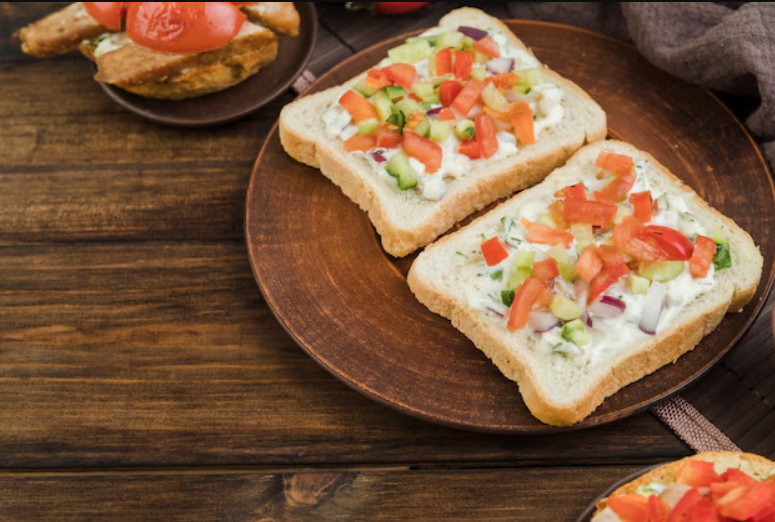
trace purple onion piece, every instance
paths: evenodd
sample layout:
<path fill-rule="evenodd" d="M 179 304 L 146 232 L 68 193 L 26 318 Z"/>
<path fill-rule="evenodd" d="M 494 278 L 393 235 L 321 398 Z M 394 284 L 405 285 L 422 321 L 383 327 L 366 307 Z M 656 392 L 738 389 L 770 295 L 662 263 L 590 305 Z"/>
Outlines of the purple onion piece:
<path fill-rule="evenodd" d="M 592 319 L 587 313 L 582 313 L 581 318 L 589 328 L 594 328 L 594 323 Z"/>
<path fill-rule="evenodd" d="M 375 162 L 380 163 L 387 161 L 384 155 L 383 156 L 383 151 L 379 150 L 374 150 L 371 154 Z"/>
<path fill-rule="evenodd" d="M 626 310 L 626 303 L 623 301 L 615 297 L 606 295 L 601 298 L 602 303 L 614 306 L 624 311 Z"/>
<path fill-rule="evenodd" d="M 560 324 L 560 320 L 555 315 L 550 312 L 531 312 L 528 317 L 528 324 L 536 333 L 542 333 L 551 330 Z"/>
<path fill-rule="evenodd" d="M 614 318 L 623 314 L 624 310 L 617 306 L 606 303 L 601 299 L 590 305 L 588 309 L 589 313 L 601 318 Z"/>
<path fill-rule="evenodd" d="M 489 306 L 485 308 L 487 309 L 487 310 L 499 316 L 500 317 L 504 317 L 504 315 L 501 311 L 494 309 L 496 308 L 490 307 Z"/>
<path fill-rule="evenodd" d="M 656 335 L 657 326 L 663 309 L 665 297 L 667 292 L 667 285 L 657 282 L 653 282 L 646 297 L 643 309 L 643 313 L 640 320 L 639 325 L 640 330 L 647 334 L 652 335 Z"/>
<path fill-rule="evenodd" d="M 444 107 L 442 106 L 443 107 L 439 107 L 429 110 L 426 114 L 426 116 L 437 116 L 441 111 Z"/>
<path fill-rule="evenodd" d="M 487 71 L 493 74 L 501 74 L 510 72 L 514 66 L 514 59 L 510 58 L 497 58 L 488 61 L 485 65 Z"/>
<path fill-rule="evenodd" d="M 487 36 L 488 36 L 488 32 L 480 29 L 466 26 L 460 26 L 457 30 L 467 36 L 468 36 L 476 41 L 480 40 Z"/>

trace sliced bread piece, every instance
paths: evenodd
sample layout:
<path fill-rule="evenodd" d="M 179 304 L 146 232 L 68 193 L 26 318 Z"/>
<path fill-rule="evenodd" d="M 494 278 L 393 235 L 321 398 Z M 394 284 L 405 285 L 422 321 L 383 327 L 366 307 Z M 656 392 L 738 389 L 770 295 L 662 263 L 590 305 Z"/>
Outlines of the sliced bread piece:
<path fill-rule="evenodd" d="M 587 417 L 611 394 L 680 357 L 695 346 L 718 325 L 725 313 L 740 311 L 754 296 L 762 274 L 763 258 L 750 236 L 730 219 L 721 215 L 648 154 L 624 142 L 603 141 L 585 147 L 537 186 L 520 193 L 462 229 L 437 241 L 418 256 L 408 273 L 408 283 L 415 296 L 432 311 L 446 317 L 495 363 L 506 377 L 518 383 L 520 392 L 533 416 L 551 425 L 571 425 Z M 584 289 L 559 277 L 552 280 L 555 293 L 565 293 L 582 310 L 571 308 L 553 322 L 554 313 L 519 330 L 506 328 L 512 312 L 500 293 L 520 281 L 511 279 L 517 270 L 516 253 L 525 250 L 536 251 L 535 262 L 547 256 L 548 245 L 529 243 L 523 220 L 546 223 L 547 208 L 563 188 L 582 182 L 590 193 L 602 187 L 608 174 L 595 165 L 601 152 L 630 156 L 638 179 L 630 192 L 650 190 L 657 204 L 651 225 L 666 225 L 679 230 L 688 239 L 696 234 L 725 236 L 731 258 L 731 267 L 715 270 L 712 265 L 706 278 L 693 279 L 686 263 L 678 263 L 680 274 L 638 272 L 640 277 L 622 276 L 608 292 L 608 303 L 623 307 L 625 312 L 596 307 L 594 314 L 587 300 L 579 295 Z M 507 243 L 508 258 L 491 267 L 486 265 L 480 249 L 483 239 L 496 236 Z M 580 233 L 566 252 L 572 268 L 582 253 Z M 656 313 L 658 322 L 651 326 L 657 333 L 652 336 L 642 330 L 647 315 Z M 582 332 L 577 340 L 566 326 L 577 316 Z M 611 243 L 612 233 L 600 228 L 593 241 Z M 656 304 L 647 301 L 653 289 L 667 292 Z"/>
<path fill-rule="evenodd" d="M 562 119 L 537 134 L 535 144 L 519 145 L 513 154 L 496 154 L 488 159 L 463 160 L 464 166 L 454 175 L 445 169 L 433 175 L 421 176 L 417 186 L 408 190 L 399 189 L 398 184 L 362 152 L 345 152 L 342 136 L 328 133 L 331 111 L 336 109 L 341 96 L 365 77 L 364 73 L 340 86 L 302 98 L 286 106 L 280 116 L 280 138 L 287 153 L 298 161 L 317 168 L 341 188 L 344 193 L 366 211 L 380 236 L 385 250 L 393 256 L 404 256 L 431 242 L 465 217 L 494 201 L 540 181 L 553 169 L 563 164 L 572 153 L 584 144 L 603 139 L 606 134 L 606 118 L 600 107 L 575 84 L 540 65 L 523 43 L 501 22 L 476 9 L 464 8 L 453 11 L 441 19 L 438 27 L 431 34 L 456 30 L 461 26 L 479 28 L 498 35 L 504 45 L 514 46 L 517 62 L 540 68 L 545 84 L 558 87 L 562 93 Z M 544 101 L 538 88 L 533 93 L 533 102 L 537 107 Z M 444 148 L 444 154 L 457 154 L 455 145 Z M 441 190 L 425 190 L 433 185 L 436 189 L 442 175 Z"/>

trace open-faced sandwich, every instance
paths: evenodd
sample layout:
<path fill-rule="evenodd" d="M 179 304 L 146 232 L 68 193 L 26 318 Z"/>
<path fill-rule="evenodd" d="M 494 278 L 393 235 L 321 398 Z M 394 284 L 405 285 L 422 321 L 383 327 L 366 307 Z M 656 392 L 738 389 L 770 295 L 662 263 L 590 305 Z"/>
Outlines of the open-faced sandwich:
<path fill-rule="evenodd" d="M 402 257 L 433 241 L 462 219 L 498 199 L 538 182 L 584 144 L 606 137 L 606 114 L 579 87 L 546 68 L 503 23 L 474 8 L 456 9 L 441 19 L 439 25 L 393 48 L 379 64 L 339 86 L 303 98 L 285 107 L 280 116 L 280 138 L 289 156 L 318 169 L 340 187 L 344 193 L 368 213 L 388 253 Z"/>
<path fill-rule="evenodd" d="M 622 486 L 597 504 L 597 510 L 590 522 L 775 522 L 775 462 L 754 454 L 722 451 L 718 452 L 706 452 L 661 466 Z"/>
<path fill-rule="evenodd" d="M 536 418 L 551 425 L 571 425 L 589 416 L 607 396 L 682 356 L 715 328 L 726 312 L 738 311 L 754 297 L 762 272 L 763 258 L 750 236 L 730 219 L 719 214 L 652 157 L 630 145 L 615 141 L 602 141 L 585 147 L 538 185 L 519 194 L 462 229 L 437 241 L 416 258 L 407 278 L 414 295 L 432 311 L 445 316 L 497 365 L 505 376 L 517 382 L 525 403 Z"/>
<path fill-rule="evenodd" d="M 279 35 L 296 36 L 299 30 L 299 16 L 291 2 L 77 2 L 18 31 L 15 36 L 21 41 L 24 52 L 42 58 L 51 57 L 76 49 L 95 62 L 98 70 L 94 79 L 146 97 L 165 99 L 182 99 L 195 97 L 222 90 L 243 81 L 274 60 L 277 54 Z"/>

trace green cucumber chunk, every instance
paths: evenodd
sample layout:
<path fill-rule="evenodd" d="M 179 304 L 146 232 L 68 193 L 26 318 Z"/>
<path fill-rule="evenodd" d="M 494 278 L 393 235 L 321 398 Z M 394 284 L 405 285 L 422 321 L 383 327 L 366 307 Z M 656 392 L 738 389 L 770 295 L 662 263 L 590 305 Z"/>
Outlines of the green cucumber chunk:
<path fill-rule="evenodd" d="M 570 231 L 577 241 L 576 248 L 577 255 L 581 256 L 587 247 L 595 243 L 595 239 L 592 227 L 590 224 L 579 224 L 575 223 L 571 224 Z"/>
<path fill-rule="evenodd" d="M 413 111 L 418 111 L 425 114 L 425 111 L 421 104 L 409 98 L 405 98 L 394 104 L 393 111 L 394 113 L 401 112 L 405 113 L 403 114 L 408 117 Z"/>
<path fill-rule="evenodd" d="M 580 319 L 576 319 L 567 323 L 563 326 L 561 335 L 563 339 L 578 346 L 583 346 L 591 342 L 591 335 L 586 329 L 584 324 Z"/>
<path fill-rule="evenodd" d="M 472 38 L 468 36 L 464 36 L 462 40 L 462 50 L 467 51 L 469 51 L 473 49 L 475 45 L 476 41 Z"/>
<path fill-rule="evenodd" d="M 473 139 L 475 136 L 475 124 L 473 121 L 466 119 L 462 119 L 457 122 L 455 128 L 455 133 L 456 137 L 462 141 L 467 141 Z"/>
<path fill-rule="evenodd" d="M 387 86 L 385 89 L 386 94 L 391 100 L 395 101 L 396 99 L 404 97 L 406 95 L 406 91 L 403 87 L 397 86 Z"/>
<path fill-rule="evenodd" d="M 398 187 L 405 190 L 415 187 L 417 184 L 417 179 L 416 174 L 410 164 L 408 156 L 403 151 L 399 151 L 389 160 L 385 168 L 386 168 L 387 173 L 396 178 L 397 180 Z"/>
<path fill-rule="evenodd" d="M 426 138 L 430 135 L 431 123 L 427 120 L 429 119 L 425 119 L 421 122 L 420 122 L 414 130 L 415 134 Z"/>
<path fill-rule="evenodd" d="M 367 98 L 372 96 L 380 89 L 373 88 L 367 84 L 366 78 L 363 78 L 357 83 L 353 86 L 353 90 L 357 92 Z"/>
<path fill-rule="evenodd" d="M 376 134 L 379 123 L 376 119 L 369 119 L 367 120 L 363 120 L 358 123 L 358 134 L 364 136 L 370 136 Z"/>
<path fill-rule="evenodd" d="M 544 82 L 543 81 L 540 67 L 520 69 L 514 72 L 521 78 L 514 86 L 514 90 L 518 93 L 523 94 L 527 94 L 531 88 Z"/>
<path fill-rule="evenodd" d="M 486 71 L 483 67 L 477 67 L 479 66 L 472 68 L 472 71 L 471 78 L 478 81 L 484 81 L 486 77 L 487 72 Z"/>
<path fill-rule="evenodd" d="M 393 104 L 388 94 L 384 91 L 380 90 L 374 94 L 371 100 L 372 103 L 375 107 L 381 121 L 386 121 L 391 116 L 393 108 Z"/>
<path fill-rule="evenodd" d="M 388 51 L 388 55 L 392 63 L 397 63 L 401 62 L 410 64 L 414 64 L 428 58 L 432 55 L 432 49 L 429 43 L 426 39 L 421 39 L 393 48 Z"/>
<path fill-rule="evenodd" d="M 640 265 L 637 271 L 639 276 L 643 277 L 651 281 L 662 282 L 667 282 L 679 277 L 685 268 L 685 262 L 681 261 L 660 261 L 653 263 Z"/>
<path fill-rule="evenodd" d="M 556 261 L 562 277 L 565 281 L 573 282 L 577 277 L 574 267 L 574 264 L 565 248 L 561 245 L 555 245 L 545 253 L 550 257 Z"/>
<path fill-rule="evenodd" d="M 473 62 L 477 64 L 484 64 L 491 60 L 491 57 L 485 53 L 483 53 L 475 49 L 473 51 Z"/>
<path fill-rule="evenodd" d="M 549 309 L 556 317 L 564 321 L 571 321 L 580 317 L 583 312 L 583 309 L 570 299 L 555 293 L 550 304 Z"/>
<path fill-rule="evenodd" d="M 437 35 L 436 45 L 436 49 L 451 48 L 459 50 L 462 49 L 465 36 L 464 34 L 456 31 L 447 32 Z"/>
<path fill-rule="evenodd" d="M 411 44 L 425 40 L 424 41 L 428 42 L 431 46 L 435 46 L 438 36 L 439 35 L 433 35 L 431 36 L 418 36 L 410 37 L 405 40 L 405 43 Z"/>
<path fill-rule="evenodd" d="M 532 271 L 535 260 L 535 251 L 519 251 L 514 255 L 513 268 L 508 280 L 507 285 L 508 289 L 516 289 L 523 284 L 525 280 L 532 275 Z"/>
<path fill-rule="evenodd" d="M 430 121 L 430 129 L 429 136 L 432 141 L 437 142 L 442 142 L 449 138 L 451 131 L 450 126 L 448 121 Z"/>
<path fill-rule="evenodd" d="M 648 293 L 650 286 L 650 281 L 647 279 L 633 274 L 629 274 L 627 281 L 627 288 L 632 294 L 637 295 L 645 295 Z"/>

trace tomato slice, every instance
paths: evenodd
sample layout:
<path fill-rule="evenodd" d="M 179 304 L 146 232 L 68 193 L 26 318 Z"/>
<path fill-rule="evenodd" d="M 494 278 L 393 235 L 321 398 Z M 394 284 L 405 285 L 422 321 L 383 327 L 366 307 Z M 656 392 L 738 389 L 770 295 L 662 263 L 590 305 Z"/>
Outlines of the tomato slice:
<path fill-rule="evenodd" d="M 740 485 L 744 485 L 749 486 L 756 483 L 757 481 L 744 472 L 738 469 L 734 468 L 730 468 L 719 477 L 722 481 L 730 483 L 736 483 Z"/>
<path fill-rule="evenodd" d="M 481 251 L 487 265 L 492 266 L 496 265 L 508 257 L 509 254 L 501 240 L 497 236 L 485 241 L 481 245 Z"/>
<path fill-rule="evenodd" d="M 450 48 L 446 48 L 439 51 L 436 55 L 436 76 L 443 76 L 452 72 L 452 52 Z"/>
<path fill-rule="evenodd" d="M 440 84 L 439 91 L 440 101 L 445 108 L 451 106 L 455 99 L 463 89 L 462 83 L 458 81 L 446 81 Z"/>
<path fill-rule="evenodd" d="M 480 150 L 478 142 L 474 138 L 474 140 L 465 141 L 460 143 L 458 147 L 458 152 L 466 156 L 471 159 L 480 159 Z"/>
<path fill-rule="evenodd" d="M 367 152 L 377 146 L 377 136 L 364 136 L 356 134 L 344 142 L 344 148 L 346 152 L 360 151 Z"/>
<path fill-rule="evenodd" d="M 577 274 L 585 281 L 589 283 L 601 272 L 603 265 L 602 259 L 598 256 L 596 247 L 593 245 L 589 245 L 584 251 L 575 265 L 574 268 Z"/>
<path fill-rule="evenodd" d="M 649 513 L 649 501 L 647 497 L 639 495 L 625 495 L 608 498 L 607 505 L 623 522 L 650 522 Z"/>
<path fill-rule="evenodd" d="M 470 111 L 476 104 L 481 94 L 485 87 L 485 83 L 474 80 L 467 83 L 456 97 L 453 103 L 451 104 L 451 108 L 455 110 L 463 116 L 467 116 Z M 457 53 L 458 56 L 463 53 Z"/>
<path fill-rule="evenodd" d="M 383 70 L 379 69 L 370 69 L 367 73 L 366 81 L 367 85 L 373 89 L 379 90 L 390 85 L 390 81 L 388 79 L 386 74 Z"/>
<path fill-rule="evenodd" d="M 549 257 L 548 259 L 535 263 L 533 269 L 533 277 L 541 281 L 546 282 L 552 280 L 560 275 L 559 267 L 555 259 Z"/>
<path fill-rule="evenodd" d="M 568 232 L 558 231 L 539 223 L 533 223 L 522 217 L 521 223 L 528 233 L 526 237 L 528 242 L 550 245 L 562 244 L 566 249 L 570 247 L 575 237 Z"/>
<path fill-rule="evenodd" d="M 569 200 L 567 198 L 564 205 L 564 217 L 567 222 L 572 223 L 588 223 L 594 226 L 604 226 L 615 218 L 617 211 L 616 205 L 597 201 L 589 201 L 573 198 Z"/>
<path fill-rule="evenodd" d="M 565 230 L 568 228 L 568 224 L 564 216 L 564 201 L 555 199 L 552 202 L 549 207 L 549 213 L 556 225 L 556 230 Z"/>
<path fill-rule="evenodd" d="M 473 69 L 473 53 L 466 51 L 460 51 L 455 54 L 454 72 L 457 79 L 464 80 L 470 79 Z"/>
<path fill-rule="evenodd" d="M 691 256 L 689 268 L 691 275 L 695 278 L 701 278 L 707 276 L 717 248 L 715 242 L 710 238 L 698 234 L 695 241 L 694 250 Z"/>
<path fill-rule="evenodd" d="M 484 83 L 492 83 L 502 91 L 511 88 L 520 81 L 520 77 L 515 73 L 511 72 L 507 72 L 494 75 L 486 78 Z"/>
<path fill-rule="evenodd" d="M 520 101 L 510 105 L 508 116 L 509 121 L 514 129 L 514 133 L 518 140 L 525 145 L 535 144 L 535 140 L 534 123 L 532 111 L 526 102 Z"/>
<path fill-rule="evenodd" d="M 439 112 L 438 117 L 439 121 L 447 121 L 454 120 L 457 118 L 456 117 L 452 110 L 446 107 L 445 107 Z"/>
<path fill-rule="evenodd" d="M 546 287 L 543 283 L 532 277 L 528 277 L 520 287 L 515 296 L 510 312 L 507 328 L 511 330 L 518 330 L 524 328 L 527 324 L 529 313 L 532 311 L 534 304 L 540 301 L 545 301 L 546 291 Z"/>
<path fill-rule="evenodd" d="M 628 156 L 605 152 L 600 152 L 596 160 L 596 166 L 604 170 L 610 171 L 620 177 L 629 176 L 635 163 L 632 158 Z"/>
<path fill-rule="evenodd" d="M 615 247 L 606 245 L 602 245 L 597 249 L 597 253 L 603 262 L 604 270 L 618 278 L 624 275 L 628 275 L 630 271 L 621 252 Z"/>
<path fill-rule="evenodd" d="M 246 19 L 246 15 L 242 13 L 238 7 L 228 2 L 128 2 L 126 21 L 126 34 L 131 40 L 139 45 L 161 52 L 174 53 L 205 52 L 225 46 L 238 34 Z"/>
<path fill-rule="evenodd" d="M 564 196 L 566 201 L 571 200 L 577 200 L 586 201 L 586 192 L 585 187 L 582 183 L 578 183 L 564 188 Z"/>
<path fill-rule="evenodd" d="M 715 471 L 713 462 L 694 460 L 688 460 L 677 471 L 676 478 L 679 483 L 692 487 L 709 487 L 712 483 L 720 481 L 720 477 Z"/>
<path fill-rule="evenodd" d="M 649 517 L 648 522 L 667 522 L 669 513 L 671 509 L 669 505 L 657 496 L 652 494 L 648 497 L 649 511 Z"/>
<path fill-rule="evenodd" d="M 126 12 L 127 2 L 83 2 L 83 5 L 88 14 L 95 20 L 108 29 L 114 31 L 120 31 L 122 20 Z"/>
<path fill-rule="evenodd" d="M 408 131 L 403 132 L 403 148 L 407 154 L 424 164 L 428 173 L 435 173 L 441 168 L 443 151 L 439 145 L 430 140 Z"/>
<path fill-rule="evenodd" d="M 496 135 L 496 129 L 495 124 L 492 118 L 484 114 L 480 113 L 475 116 L 475 125 L 477 141 L 479 144 L 481 158 L 491 158 L 497 151 L 499 147 Z"/>
<path fill-rule="evenodd" d="M 380 119 L 374 106 L 359 94 L 352 90 L 348 90 L 339 100 L 339 103 L 351 116 L 356 123 L 368 119 Z"/>
<path fill-rule="evenodd" d="M 411 91 L 412 87 L 417 75 L 417 69 L 412 65 L 404 63 L 396 63 L 382 69 L 390 82 L 405 88 L 407 91 Z"/>
<path fill-rule="evenodd" d="M 628 199 L 634 208 L 634 217 L 644 224 L 652 220 L 653 216 L 653 205 L 650 191 L 643 191 L 645 192 L 631 193 Z"/>
<path fill-rule="evenodd" d="M 634 185 L 634 177 L 630 175 L 622 175 L 624 176 L 614 178 L 600 190 L 594 193 L 595 198 L 599 201 L 612 203 L 616 203 L 623 200 Z"/>
<path fill-rule="evenodd" d="M 689 239 L 679 231 L 669 227 L 657 225 L 650 225 L 645 227 L 637 237 L 659 248 L 664 253 L 666 260 L 677 260 L 688 261 L 692 256 L 694 247 Z"/>
<path fill-rule="evenodd" d="M 475 43 L 475 49 L 494 58 L 498 58 L 501 56 L 499 44 L 490 36 L 486 36 Z"/>
<path fill-rule="evenodd" d="M 712 500 L 709 498 L 702 497 L 697 489 L 692 489 L 686 493 L 674 507 L 669 516 L 668 522 L 718 522 L 718 517 L 715 511 Z"/>
<path fill-rule="evenodd" d="M 381 123 L 378 127 L 376 135 L 377 141 L 377 146 L 387 148 L 395 148 L 399 146 L 401 142 L 401 136 L 397 127 L 388 123 Z"/>
<path fill-rule="evenodd" d="M 718 500 L 717 505 L 719 512 L 722 516 L 741 521 L 747 520 L 760 514 L 768 512 L 775 507 L 775 488 L 766 482 L 757 482 L 749 486 L 741 486 L 731 491 Z"/>

